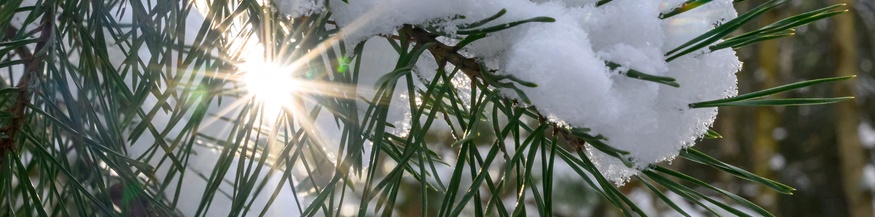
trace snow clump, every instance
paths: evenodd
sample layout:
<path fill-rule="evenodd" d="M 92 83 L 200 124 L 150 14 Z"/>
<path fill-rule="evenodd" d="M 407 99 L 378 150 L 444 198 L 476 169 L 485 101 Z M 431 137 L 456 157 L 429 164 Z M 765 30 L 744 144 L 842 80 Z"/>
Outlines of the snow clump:
<path fill-rule="evenodd" d="M 491 34 L 487 38 L 470 44 L 464 52 L 485 61 L 489 67 L 537 84 L 535 88 L 522 88 L 532 103 L 542 114 L 559 119 L 571 126 L 587 128 L 609 139 L 605 143 L 621 150 L 629 151 L 634 165 L 631 169 L 617 159 L 588 148 L 588 153 L 605 177 L 621 185 L 640 170 L 653 163 L 672 159 L 683 148 L 691 146 L 706 132 L 716 118 L 717 108 L 690 109 L 690 103 L 729 97 L 737 94 L 735 73 L 741 69 L 741 63 L 731 48 L 710 52 L 705 48 L 666 63 L 665 53 L 737 16 L 731 0 L 716 0 L 687 12 L 662 20 L 659 15 L 683 4 L 685 0 L 615 0 L 600 6 L 595 6 L 596 0 L 534 1 L 526 0 L 350 0 L 348 4 L 338 0 L 329 0 L 334 21 L 341 27 L 342 40 L 357 42 L 376 35 L 388 35 L 404 24 L 427 24 L 449 33 L 456 32 L 459 25 L 479 21 L 505 9 L 507 13 L 486 26 L 544 16 L 555 18 L 553 23 L 529 23 Z M 281 11 L 293 17 L 326 9 L 310 0 L 276 0 Z M 680 88 L 627 77 L 622 74 L 629 69 L 655 75 L 676 78 Z M 607 61 L 623 66 L 613 70 L 606 66 Z M 513 90 L 502 91 L 509 97 L 517 97 Z"/>

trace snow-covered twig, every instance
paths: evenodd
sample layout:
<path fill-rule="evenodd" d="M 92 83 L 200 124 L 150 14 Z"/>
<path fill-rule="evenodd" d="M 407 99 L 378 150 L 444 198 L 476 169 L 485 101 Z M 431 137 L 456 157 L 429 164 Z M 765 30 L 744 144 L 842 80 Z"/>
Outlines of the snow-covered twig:
<path fill-rule="evenodd" d="M 478 79 L 483 80 L 480 68 L 480 64 L 476 59 L 467 57 L 457 52 L 459 48 L 445 44 L 436 39 L 439 35 L 427 31 L 421 28 L 410 25 L 406 25 L 401 30 L 410 37 L 417 43 L 422 44 L 433 43 L 436 45 L 429 48 L 430 53 L 436 58 L 438 62 L 447 62 L 457 67 L 470 78 L 474 83 Z M 538 120 L 542 124 L 547 124 L 553 127 L 553 132 L 559 134 L 572 147 L 573 151 L 583 150 L 585 141 L 574 136 L 560 124 L 551 122 L 547 117 L 541 114 L 536 110 L 531 111 L 537 116 Z"/>

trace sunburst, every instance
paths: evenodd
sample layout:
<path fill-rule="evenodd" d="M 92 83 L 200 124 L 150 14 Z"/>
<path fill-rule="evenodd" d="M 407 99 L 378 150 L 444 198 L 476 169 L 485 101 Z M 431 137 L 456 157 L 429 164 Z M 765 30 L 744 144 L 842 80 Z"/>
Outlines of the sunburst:
<path fill-rule="evenodd" d="M 241 81 L 243 87 L 250 96 L 264 107 L 263 115 L 268 118 L 275 117 L 285 110 L 291 109 L 293 105 L 294 97 L 299 94 L 298 91 L 302 84 L 294 75 L 297 71 L 297 67 L 269 62 L 255 61 L 241 64 L 237 67 L 242 70 Z"/>
<path fill-rule="evenodd" d="M 301 43 L 320 36 L 304 34 L 301 29 L 292 29 L 292 25 L 280 19 L 263 19 L 259 22 L 250 22 L 249 17 L 244 15 L 237 16 L 231 21 L 223 21 L 232 25 L 223 26 L 220 32 L 223 38 L 218 58 L 233 66 L 228 70 L 213 72 L 206 75 L 232 83 L 234 88 L 224 89 L 223 96 L 231 96 L 236 99 L 230 104 L 223 105 L 220 111 L 214 113 L 218 118 L 206 121 L 205 126 L 221 120 L 232 120 L 232 113 L 241 112 L 236 118 L 236 122 L 223 126 L 232 131 L 240 126 L 257 134 L 258 139 L 254 140 L 260 146 L 269 147 L 270 152 L 259 156 L 267 156 L 271 161 L 267 165 L 276 165 L 282 146 L 293 144 L 295 139 L 303 138 L 306 143 L 315 144 L 310 148 L 319 148 L 321 153 L 325 153 L 327 159 L 341 170 L 347 170 L 338 164 L 349 159 L 341 158 L 336 152 L 343 148 L 326 140 L 322 127 L 328 127 L 332 125 L 317 123 L 317 116 L 321 113 L 333 113 L 336 118 L 356 117 L 346 115 L 331 106 L 324 106 L 323 103 L 339 99 L 350 100 L 360 100 L 362 95 L 375 95 L 375 91 L 368 88 L 360 88 L 356 85 L 358 73 L 335 63 L 350 64 L 353 57 L 338 49 L 348 31 L 355 31 L 380 13 L 373 11 L 363 20 L 352 23 L 341 31 L 327 38 L 318 39 L 318 43 L 313 44 Z M 195 0 L 199 10 L 205 17 L 213 16 L 206 1 L 202 0 Z M 304 132 L 307 137 L 289 138 L 289 132 Z M 339 52 L 342 54 L 327 60 L 330 52 Z M 263 16 L 270 16 L 269 10 L 265 10 Z M 255 144 L 246 148 L 256 148 Z"/>

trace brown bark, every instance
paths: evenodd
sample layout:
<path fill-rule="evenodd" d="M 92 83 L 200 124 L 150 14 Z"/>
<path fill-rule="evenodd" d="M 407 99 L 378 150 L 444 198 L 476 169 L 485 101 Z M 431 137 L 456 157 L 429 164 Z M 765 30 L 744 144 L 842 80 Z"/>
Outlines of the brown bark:
<path fill-rule="evenodd" d="M 22 125 L 25 120 L 25 110 L 30 101 L 32 93 L 30 92 L 31 79 L 38 75 L 45 53 L 40 53 L 48 43 L 54 33 L 54 14 L 51 9 L 47 11 L 43 18 L 39 28 L 40 36 L 37 40 L 35 48 L 36 53 L 32 52 L 23 46 L 19 47 L 15 49 L 16 54 L 24 61 L 24 73 L 18 81 L 16 86 L 18 92 L 15 96 L 15 100 L 12 106 L 7 110 L 12 116 L 7 126 L 0 127 L 0 134 L 4 135 L 0 140 L 0 164 L 7 153 L 13 153 L 16 149 L 16 136 Z M 19 30 L 9 25 L 3 38 L 9 40 L 13 39 Z"/>

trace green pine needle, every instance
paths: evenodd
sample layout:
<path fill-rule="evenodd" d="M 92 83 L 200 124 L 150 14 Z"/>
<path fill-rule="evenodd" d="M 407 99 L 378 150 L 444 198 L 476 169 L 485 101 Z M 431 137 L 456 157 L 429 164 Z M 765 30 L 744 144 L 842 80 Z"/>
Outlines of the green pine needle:
<path fill-rule="evenodd" d="M 725 36 L 729 34 L 760 15 L 788 1 L 786 0 L 771 0 L 755 8 L 750 11 L 735 18 L 681 45 L 676 48 L 671 50 L 666 53 L 666 61 L 668 62 L 693 52 L 709 45 L 721 39 Z"/>
<path fill-rule="evenodd" d="M 707 165 L 727 173 L 743 179 L 756 182 L 783 194 L 792 195 L 796 189 L 786 185 L 757 175 L 732 165 L 720 161 L 695 149 L 689 148 L 681 151 L 679 156 L 683 158 L 700 164 Z"/>
<path fill-rule="evenodd" d="M 711 2 L 713 0 L 689 0 L 685 2 L 682 5 L 667 12 L 663 13 L 662 12 L 659 16 L 660 19 L 666 19 L 679 14 L 689 11 L 707 3 Z"/>
<path fill-rule="evenodd" d="M 628 69 L 627 71 L 620 73 L 626 76 L 631 78 L 643 80 L 667 85 L 674 87 L 680 87 L 675 78 L 664 76 L 658 76 L 645 73 L 632 69 Z M 610 61 L 605 61 L 606 65 L 612 70 L 616 70 L 618 68 L 622 67 L 621 65 Z"/>
<path fill-rule="evenodd" d="M 834 82 L 851 79 L 857 77 L 854 75 L 848 76 L 818 79 L 799 82 L 780 86 L 767 89 L 739 95 L 734 97 L 723 99 L 700 102 L 690 104 L 691 108 L 715 107 L 722 106 L 736 106 L 745 105 L 758 106 L 773 105 L 777 106 L 784 105 L 795 105 L 820 104 L 836 102 L 853 98 L 854 97 L 822 98 L 810 98 L 794 99 L 772 100 L 750 100 L 793 90 L 799 89 L 817 84 Z"/>
<path fill-rule="evenodd" d="M 724 137 L 717 132 L 713 130 L 709 129 L 704 135 L 704 138 L 707 139 L 717 139 L 722 138 Z"/>
<path fill-rule="evenodd" d="M 754 31 L 748 32 L 737 36 L 731 37 L 711 47 L 711 51 L 715 51 L 721 49 L 730 47 L 735 48 L 742 47 L 757 42 L 774 39 L 782 37 L 794 35 L 794 28 L 847 12 L 847 10 L 833 11 L 831 10 L 844 6 L 846 4 L 837 4 L 793 16 L 780 20 Z"/>
<path fill-rule="evenodd" d="M 540 22 L 544 23 L 555 22 L 555 19 L 550 17 L 535 17 L 529 19 L 516 21 L 497 25 L 479 29 L 461 29 L 456 32 L 457 34 L 462 35 L 484 34 L 501 31 L 507 29 L 520 25 L 528 23 L 536 23 Z"/>

